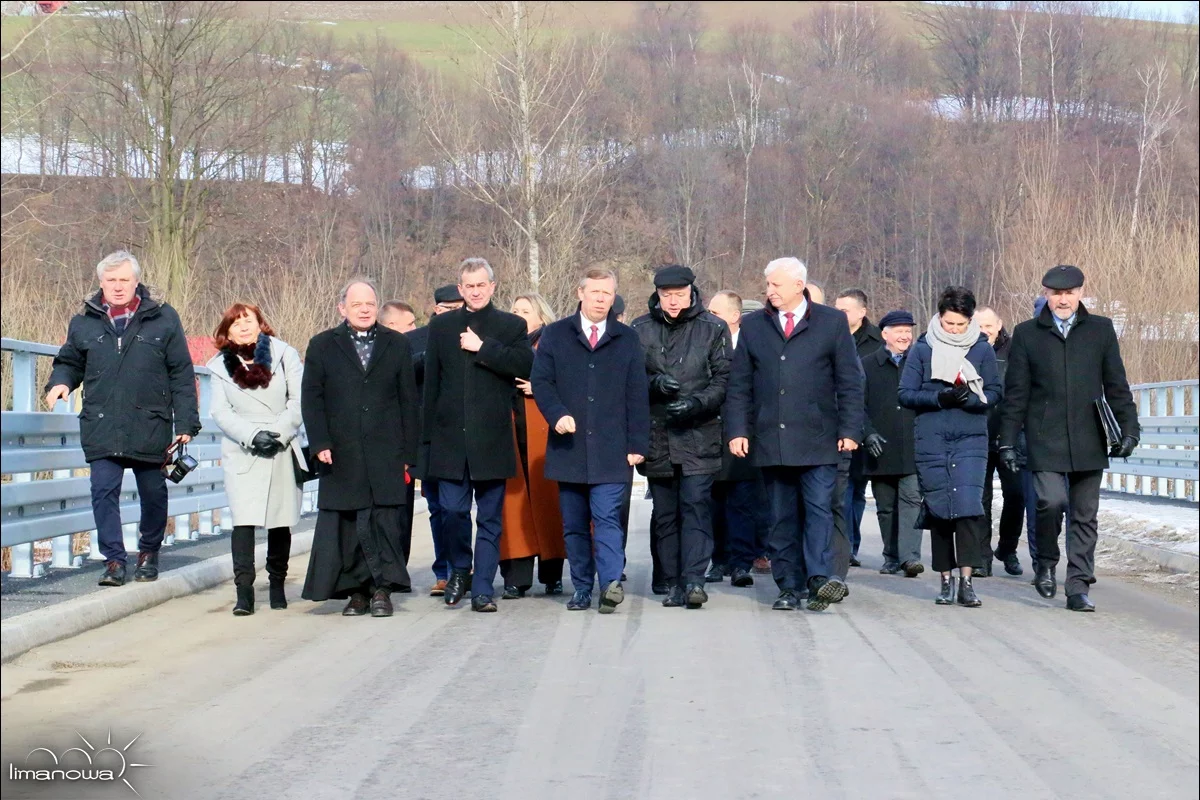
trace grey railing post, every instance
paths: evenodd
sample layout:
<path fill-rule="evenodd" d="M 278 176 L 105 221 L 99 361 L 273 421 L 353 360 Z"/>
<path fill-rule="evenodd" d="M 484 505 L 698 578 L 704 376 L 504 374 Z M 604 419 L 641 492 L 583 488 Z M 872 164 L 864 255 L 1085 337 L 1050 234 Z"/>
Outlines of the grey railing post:
<path fill-rule="evenodd" d="M 32 412 L 35 406 L 36 358 L 32 352 L 13 351 L 12 358 L 13 380 L 13 410 L 19 412 Z M 12 577 L 25 578 L 35 577 L 34 546 L 32 542 L 13 546 L 10 550 Z M 32 473 L 19 473 L 12 476 L 14 482 L 28 482 L 32 480 Z"/>

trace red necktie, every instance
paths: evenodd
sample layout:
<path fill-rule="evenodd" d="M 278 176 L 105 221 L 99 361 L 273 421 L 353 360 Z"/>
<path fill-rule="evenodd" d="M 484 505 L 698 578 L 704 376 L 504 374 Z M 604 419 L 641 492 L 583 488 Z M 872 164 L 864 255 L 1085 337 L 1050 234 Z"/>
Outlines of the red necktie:
<path fill-rule="evenodd" d="M 790 312 L 785 312 L 786 324 L 784 327 L 784 333 L 785 339 L 790 338 L 794 330 L 794 313 Z"/>
<path fill-rule="evenodd" d="M 591 333 L 589 337 L 589 346 L 594 350 L 598 342 L 598 326 L 592 324 L 591 329 Z"/>

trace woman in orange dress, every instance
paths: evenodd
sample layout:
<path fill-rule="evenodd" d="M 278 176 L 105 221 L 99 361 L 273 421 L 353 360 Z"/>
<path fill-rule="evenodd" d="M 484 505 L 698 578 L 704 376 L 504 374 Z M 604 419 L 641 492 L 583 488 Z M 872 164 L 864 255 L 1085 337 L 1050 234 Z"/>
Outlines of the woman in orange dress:
<path fill-rule="evenodd" d="M 523 596 L 533 585 L 535 557 L 538 562 L 537 577 L 548 595 L 562 594 L 563 565 L 566 555 L 557 483 L 543 477 L 549 427 L 535 404 L 529 382 L 518 379 L 514 411 L 517 450 L 521 467 L 516 476 L 508 480 L 503 508 L 500 548 L 500 569 L 504 582 L 503 599 L 515 599 Z M 516 297 L 510 310 L 526 320 L 530 344 L 536 350 L 542 327 L 556 320 L 553 311 L 539 294 L 528 293 Z"/>

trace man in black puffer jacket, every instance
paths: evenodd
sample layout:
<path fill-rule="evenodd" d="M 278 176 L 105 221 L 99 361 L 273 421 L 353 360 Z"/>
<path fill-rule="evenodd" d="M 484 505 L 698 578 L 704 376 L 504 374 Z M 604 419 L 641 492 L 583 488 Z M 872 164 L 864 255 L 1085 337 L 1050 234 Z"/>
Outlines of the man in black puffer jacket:
<path fill-rule="evenodd" d="M 727 325 L 705 309 L 692 272 L 687 266 L 671 265 L 659 269 L 655 276 L 656 293 L 649 300 L 650 312 L 632 323 L 645 351 L 651 401 L 651 437 L 648 457 L 638 468 L 649 480 L 654 505 L 655 537 L 665 577 L 670 589 L 663 606 L 697 608 L 707 601 L 703 579 L 712 552 L 711 490 L 722 463 L 722 422 L 720 414 L 729 375 L 731 350 Z"/>
<path fill-rule="evenodd" d="M 178 314 L 167 304 L 157 302 L 140 282 L 141 270 L 134 255 L 118 250 L 96 265 L 101 290 L 85 302 L 82 312 L 70 321 L 66 341 L 57 354 L 47 386 L 46 404 L 51 407 L 83 384 L 83 401 L 80 422 L 81 443 L 91 472 L 91 494 L 97 532 L 106 567 L 101 586 L 122 586 L 126 578 L 126 558 L 120 513 L 120 496 L 124 470 L 131 469 L 135 475 L 141 506 L 138 562 L 134 578 L 151 582 L 159 576 L 157 564 L 168 515 L 168 494 L 161 466 L 166 450 L 174 442 L 185 443 L 200 430 L 194 371 L 187 341 Z"/>

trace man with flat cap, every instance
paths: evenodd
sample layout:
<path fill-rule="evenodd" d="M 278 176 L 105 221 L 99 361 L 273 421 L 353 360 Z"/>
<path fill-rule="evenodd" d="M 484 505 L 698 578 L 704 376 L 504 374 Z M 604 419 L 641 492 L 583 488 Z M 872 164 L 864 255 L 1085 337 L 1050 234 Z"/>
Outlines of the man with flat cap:
<path fill-rule="evenodd" d="M 638 468 L 648 479 L 653 500 L 654 534 L 668 592 L 663 606 L 699 609 L 708 598 L 703 585 L 712 550 L 711 494 L 713 482 L 722 465 L 722 430 L 721 411 L 729 375 L 731 349 L 727 324 L 705 309 L 692 269 L 679 265 L 660 267 L 654 277 L 655 291 L 649 299 L 649 313 L 632 322 L 645 352 L 650 391 L 651 428 L 649 454 Z"/>
<path fill-rule="evenodd" d="M 1096 610 L 1087 593 L 1095 582 L 1094 565 L 1100 485 L 1110 457 L 1127 458 L 1136 448 L 1141 433 L 1112 320 L 1091 314 L 1081 302 L 1084 274 L 1075 266 L 1059 265 L 1046 272 L 1042 282 L 1047 304 L 1036 318 L 1019 324 L 1014 330 L 1005 384 L 1005 402 L 1001 409 L 999 459 L 1007 470 L 1018 470 L 1017 439 L 1023 427 L 1026 433 L 1028 468 L 1032 473 L 1036 497 L 1037 567 L 1034 584 L 1040 596 L 1050 599 L 1057 591 L 1055 570 L 1060 557 L 1058 538 L 1068 507 L 1070 516 L 1067 538 L 1066 605 L 1069 610 L 1087 612 Z M 1107 401 L 1120 428 L 1120 439 L 1110 446 L 1099 417 L 1102 401 Z"/>

